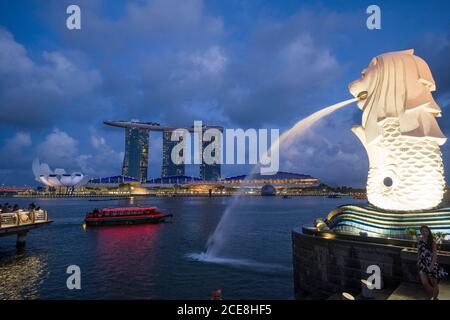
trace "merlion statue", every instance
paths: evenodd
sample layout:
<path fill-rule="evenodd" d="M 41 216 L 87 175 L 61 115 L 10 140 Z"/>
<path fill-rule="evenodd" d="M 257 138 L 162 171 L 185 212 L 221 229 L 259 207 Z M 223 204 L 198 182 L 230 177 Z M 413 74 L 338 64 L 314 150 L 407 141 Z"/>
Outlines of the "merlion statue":
<path fill-rule="evenodd" d="M 423 210 L 434 208 L 441 203 L 445 188 L 444 171 L 440 146 L 447 142 L 435 118 L 441 116 L 441 111 L 431 94 L 436 88 L 431 72 L 426 62 L 414 54 L 413 49 L 383 54 L 373 59 L 367 68 L 363 70 L 362 77 L 349 85 L 350 93 L 359 98 L 358 107 L 363 110 L 361 125 L 353 126 L 352 130 L 364 145 L 369 159 L 369 170 L 367 184 L 367 197 L 371 204 L 382 209 L 400 211 Z"/>

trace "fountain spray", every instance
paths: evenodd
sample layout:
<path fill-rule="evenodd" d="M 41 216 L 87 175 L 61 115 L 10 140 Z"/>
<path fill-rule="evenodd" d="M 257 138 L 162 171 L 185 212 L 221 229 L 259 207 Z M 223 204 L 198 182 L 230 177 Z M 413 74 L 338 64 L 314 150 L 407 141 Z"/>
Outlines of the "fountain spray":
<path fill-rule="evenodd" d="M 289 146 L 293 138 L 298 138 L 303 134 L 321 119 L 337 110 L 360 100 L 366 99 L 368 95 L 367 91 L 359 93 L 358 97 L 349 99 L 332 105 L 322 109 L 297 122 L 295 125 L 281 135 L 278 140 L 274 143 L 266 153 L 271 152 L 277 152 L 280 146 L 284 145 L 284 147 Z M 236 212 L 235 206 L 239 204 L 243 194 L 243 187 L 232 197 L 231 203 L 227 207 L 213 234 L 208 239 L 204 256 L 208 257 L 218 257 L 227 239 L 226 234 L 230 224 L 229 222 L 234 212 Z M 259 169 L 260 164 L 256 164 L 246 179 L 250 179 Z"/>

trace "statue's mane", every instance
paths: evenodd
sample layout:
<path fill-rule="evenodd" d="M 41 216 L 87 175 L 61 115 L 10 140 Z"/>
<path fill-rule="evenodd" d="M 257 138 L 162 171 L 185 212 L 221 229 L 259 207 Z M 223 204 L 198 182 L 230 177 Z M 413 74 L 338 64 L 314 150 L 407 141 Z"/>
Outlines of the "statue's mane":
<path fill-rule="evenodd" d="M 400 130 L 403 135 L 420 138 L 428 138 L 435 139 L 440 144 L 445 143 L 445 137 L 440 130 L 435 118 L 441 116 L 441 110 L 433 98 L 431 92 L 436 90 L 435 83 L 427 63 L 419 57 L 414 55 L 412 50 L 387 53 L 374 58 L 365 72 L 376 73 L 371 75 L 371 81 L 369 85 L 368 95 L 363 116 L 363 127 L 372 126 L 379 126 L 370 130 L 372 137 L 366 137 L 369 143 L 381 135 L 381 128 L 386 119 L 393 118 L 398 118 L 400 123 Z"/>

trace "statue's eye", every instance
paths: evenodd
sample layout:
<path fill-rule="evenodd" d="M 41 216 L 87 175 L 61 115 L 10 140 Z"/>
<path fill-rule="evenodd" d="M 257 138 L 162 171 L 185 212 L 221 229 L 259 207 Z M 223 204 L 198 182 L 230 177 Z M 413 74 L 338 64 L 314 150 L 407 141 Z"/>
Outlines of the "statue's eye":
<path fill-rule="evenodd" d="M 363 69 L 361 73 L 361 77 L 363 78 L 367 75 L 366 74 L 367 69 Z"/>

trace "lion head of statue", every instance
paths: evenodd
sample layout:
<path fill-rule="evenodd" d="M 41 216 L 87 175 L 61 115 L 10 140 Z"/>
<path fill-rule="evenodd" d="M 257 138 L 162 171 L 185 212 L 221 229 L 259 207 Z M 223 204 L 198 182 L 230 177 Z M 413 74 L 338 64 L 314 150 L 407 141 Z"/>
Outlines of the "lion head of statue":
<path fill-rule="evenodd" d="M 362 125 L 354 128 L 353 130 L 366 146 L 376 141 L 381 137 L 383 123 L 389 118 L 395 118 L 399 120 L 401 134 L 420 139 L 428 138 L 434 140 L 441 146 L 447 140 L 442 133 L 436 120 L 441 114 L 441 110 L 433 98 L 431 93 L 437 89 L 429 67 L 425 61 L 419 57 L 414 55 L 413 49 L 409 50 L 386 53 L 372 59 L 368 67 L 363 70 L 360 78 L 352 82 L 349 86 L 349 91 L 356 97 L 365 96 L 358 103 L 359 108 L 363 110 Z"/>

